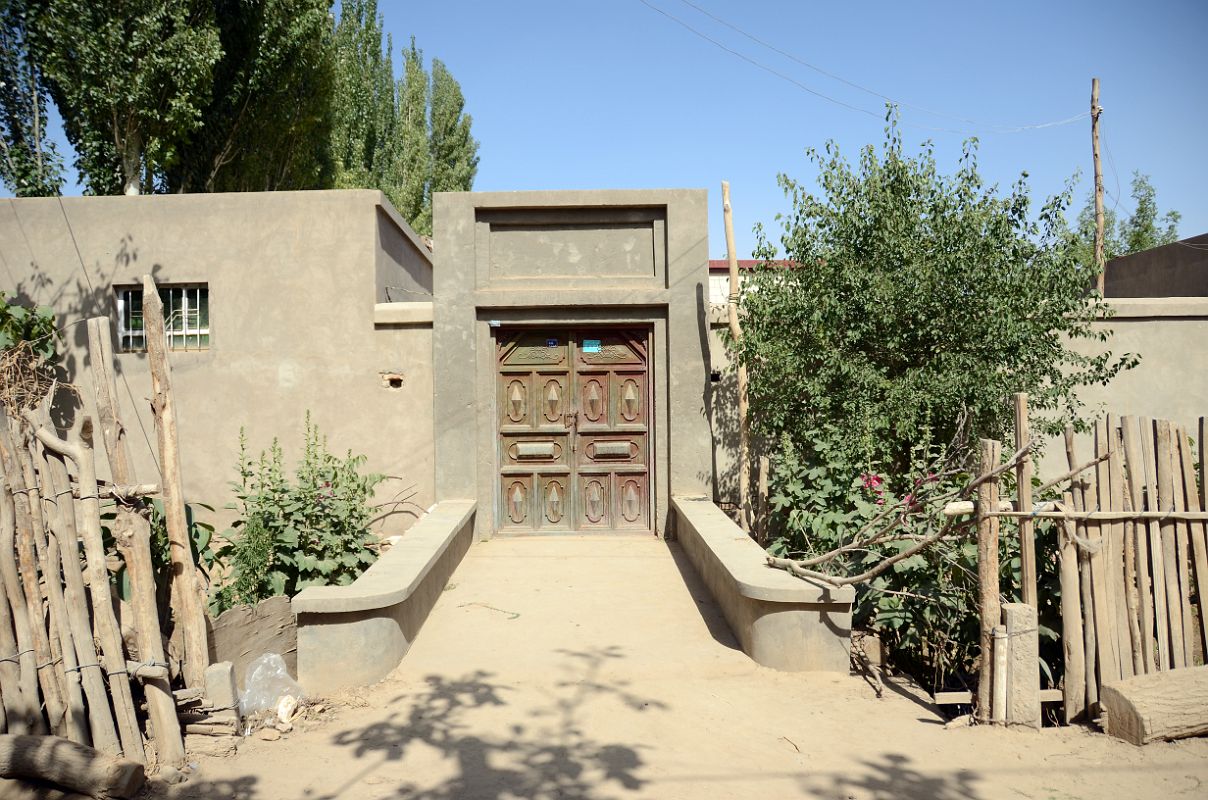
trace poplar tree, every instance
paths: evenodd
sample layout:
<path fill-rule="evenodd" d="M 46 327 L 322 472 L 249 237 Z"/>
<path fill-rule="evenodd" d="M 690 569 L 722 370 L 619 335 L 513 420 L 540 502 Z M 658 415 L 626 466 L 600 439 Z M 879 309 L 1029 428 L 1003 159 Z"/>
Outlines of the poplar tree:
<path fill-rule="evenodd" d="M 47 111 L 47 95 L 45 82 L 35 56 L 31 51 L 29 31 L 29 3 L 24 0 L 8 0 L 0 5 L 0 150 L 0 178 L 11 192 L 17 197 L 58 195 L 63 184 L 62 160 L 53 142 L 46 137 Z"/>
<path fill-rule="evenodd" d="M 203 111 L 209 102 L 214 66 L 222 52 L 212 3 L 201 0 L 127 0 L 119 4 L 91 0 L 42 0 L 29 28 L 37 42 L 49 88 L 62 117 L 67 138 L 77 153 L 76 163 L 89 192 L 96 194 L 137 193 L 153 190 L 154 176 L 175 163 L 182 144 L 203 123 Z"/>
<path fill-rule="evenodd" d="M 201 124 L 182 146 L 179 161 L 167 171 L 167 191 L 235 191 L 321 188 L 331 184 L 332 170 L 329 146 L 333 92 L 333 32 L 330 17 L 330 0 L 212 0 L 223 54 L 214 66 L 212 99 L 201 110 Z"/>

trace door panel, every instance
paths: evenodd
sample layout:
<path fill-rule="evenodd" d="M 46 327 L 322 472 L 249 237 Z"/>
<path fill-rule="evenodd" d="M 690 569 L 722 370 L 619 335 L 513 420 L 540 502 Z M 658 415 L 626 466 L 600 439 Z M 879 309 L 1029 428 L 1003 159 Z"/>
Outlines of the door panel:
<path fill-rule="evenodd" d="M 650 407 L 647 353 L 649 330 L 601 329 L 578 330 L 544 329 L 500 331 L 497 342 L 497 412 L 500 495 L 496 514 L 498 530 L 512 532 L 548 532 L 578 530 L 650 530 L 649 426 Z"/>

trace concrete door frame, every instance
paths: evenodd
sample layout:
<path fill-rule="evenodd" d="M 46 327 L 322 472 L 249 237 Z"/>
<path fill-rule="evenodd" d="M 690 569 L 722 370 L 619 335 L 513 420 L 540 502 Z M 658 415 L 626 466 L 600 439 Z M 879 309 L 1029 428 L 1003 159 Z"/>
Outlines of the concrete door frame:
<path fill-rule="evenodd" d="M 433 334 L 435 473 L 436 500 L 475 500 L 483 513 L 476 515 L 476 540 L 491 536 L 496 499 L 496 442 L 495 344 L 490 323 L 559 325 L 649 325 L 653 328 L 650 359 L 656 405 L 652 428 L 652 494 L 656 535 L 666 535 L 670 496 L 713 496 L 712 437 L 709 415 L 707 193 L 703 190 L 627 190 L 487 193 L 437 193 L 434 197 L 434 264 Z"/>

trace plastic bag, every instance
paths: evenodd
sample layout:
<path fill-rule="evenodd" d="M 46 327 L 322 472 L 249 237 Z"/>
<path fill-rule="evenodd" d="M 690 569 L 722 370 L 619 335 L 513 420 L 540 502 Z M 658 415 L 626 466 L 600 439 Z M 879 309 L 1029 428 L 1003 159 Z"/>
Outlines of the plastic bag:
<path fill-rule="evenodd" d="M 291 697 L 296 701 L 302 699 L 303 693 L 299 684 L 289 675 L 284 661 L 280 654 L 266 653 L 255 659 L 248 665 L 244 684 L 245 688 L 239 699 L 241 716 L 245 717 L 267 709 L 276 709 L 282 698 Z"/>

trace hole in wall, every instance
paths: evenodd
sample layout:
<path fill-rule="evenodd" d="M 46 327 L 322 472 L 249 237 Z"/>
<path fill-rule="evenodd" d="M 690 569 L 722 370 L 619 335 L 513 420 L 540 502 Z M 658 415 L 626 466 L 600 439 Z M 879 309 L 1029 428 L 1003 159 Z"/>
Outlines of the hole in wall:
<path fill-rule="evenodd" d="M 404 378 L 401 372 L 380 372 L 383 387 L 389 389 L 402 389 Z"/>
<path fill-rule="evenodd" d="M 721 371 L 718 369 L 713 369 L 710 373 L 710 380 L 712 383 L 716 383 L 720 382 L 721 378 Z"/>

